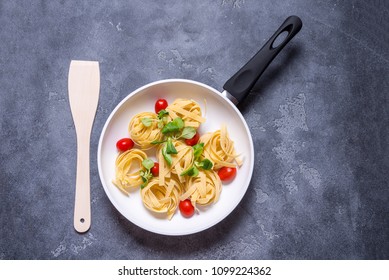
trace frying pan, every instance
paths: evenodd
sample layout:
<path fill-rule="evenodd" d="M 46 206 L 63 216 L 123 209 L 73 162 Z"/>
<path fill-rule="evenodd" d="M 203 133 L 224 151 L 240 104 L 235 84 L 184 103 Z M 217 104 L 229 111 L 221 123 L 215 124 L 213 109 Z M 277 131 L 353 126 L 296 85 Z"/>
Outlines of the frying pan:
<path fill-rule="evenodd" d="M 252 176 L 254 164 L 254 151 L 252 138 L 246 122 L 236 105 L 246 97 L 268 65 L 294 36 L 298 33 L 302 26 L 300 18 L 296 16 L 289 16 L 262 48 L 234 75 L 224 84 L 222 92 L 202 83 L 190 80 L 178 79 L 170 79 L 153 82 L 135 90 L 120 102 L 110 115 L 103 128 L 98 145 L 98 165 L 99 175 L 106 194 L 116 209 L 132 223 L 146 230 L 163 235 L 184 235 L 199 232 L 213 226 L 222 220 L 233 211 L 240 202 L 246 192 Z M 218 202 L 210 206 L 200 209 L 199 213 L 188 219 L 177 213 L 173 217 L 170 221 L 147 210 L 142 203 L 139 190 L 133 192 L 127 197 L 113 185 L 111 180 L 115 178 L 115 161 L 118 153 L 115 145 L 117 140 L 129 136 L 128 125 L 131 118 L 138 113 L 153 110 L 155 101 L 159 98 L 163 98 L 170 102 L 177 98 L 190 98 L 196 100 L 205 112 L 206 122 L 201 125 L 199 130 L 200 134 L 220 129 L 222 124 L 226 124 L 228 132 L 235 145 L 236 150 L 242 156 L 244 163 L 239 169 L 236 176 L 232 182 L 223 186 L 222 192 Z M 282 33 L 286 33 L 286 37 L 276 45 L 276 38 Z M 148 156 L 155 159 L 155 151 L 148 151 Z"/>

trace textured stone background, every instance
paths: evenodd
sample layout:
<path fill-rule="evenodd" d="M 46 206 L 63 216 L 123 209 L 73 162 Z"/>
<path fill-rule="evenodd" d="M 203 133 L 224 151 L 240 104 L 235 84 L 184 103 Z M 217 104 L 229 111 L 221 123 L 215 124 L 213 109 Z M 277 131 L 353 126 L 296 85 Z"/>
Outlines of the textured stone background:
<path fill-rule="evenodd" d="M 303 0 L 281 1 L 267 0 L 137 1 L 0 1 L 0 203 L 0 259 L 326 259 L 389 259 L 388 127 L 389 51 L 389 1 L 313 1 Z M 219 89 L 230 76 L 253 55 L 290 14 L 300 15 L 304 24 L 303 29 L 271 65 L 245 103 L 240 107 L 253 135 L 257 162 L 248 192 L 236 210 L 218 225 L 201 233 L 182 237 L 169 237 L 152 234 L 133 225 L 120 215 L 106 197 L 98 176 L 96 154 L 99 135 L 109 114 L 124 97 L 138 87 L 152 81 L 168 78 L 186 78 L 200 81 Z M 67 77 L 70 59 L 99 60 L 101 72 L 101 94 L 91 141 L 92 228 L 82 236 L 73 230 L 73 216 L 76 146 L 75 132 L 68 102 Z"/>

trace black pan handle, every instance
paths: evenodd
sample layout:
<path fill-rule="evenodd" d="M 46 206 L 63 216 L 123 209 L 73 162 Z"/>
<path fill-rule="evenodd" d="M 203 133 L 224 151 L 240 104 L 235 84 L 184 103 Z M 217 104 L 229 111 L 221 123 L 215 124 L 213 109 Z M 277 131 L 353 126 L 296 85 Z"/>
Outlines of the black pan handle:
<path fill-rule="evenodd" d="M 289 16 L 274 34 L 260 50 L 235 74 L 224 84 L 223 88 L 235 98 L 237 102 L 242 101 L 249 93 L 261 75 L 272 61 L 290 40 L 299 32 L 302 27 L 302 22 L 300 18 L 296 16 Z M 283 41 L 277 45 L 273 47 L 273 45 L 277 37 L 283 32 L 287 32 L 287 35 Z"/>

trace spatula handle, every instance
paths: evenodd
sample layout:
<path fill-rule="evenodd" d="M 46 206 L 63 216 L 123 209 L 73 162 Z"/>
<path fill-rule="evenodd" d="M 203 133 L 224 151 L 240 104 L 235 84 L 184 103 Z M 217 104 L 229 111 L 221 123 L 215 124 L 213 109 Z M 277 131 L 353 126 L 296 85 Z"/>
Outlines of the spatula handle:
<path fill-rule="evenodd" d="M 90 193 L 90 133 L 89 134 L 85 133 L 77 133 L 77 162 L 76 185 L 75 199 L 74 220 L 74 228 L 79 232 L 86 232 L 90 228 L 91 224 L 91 216 Z"/>

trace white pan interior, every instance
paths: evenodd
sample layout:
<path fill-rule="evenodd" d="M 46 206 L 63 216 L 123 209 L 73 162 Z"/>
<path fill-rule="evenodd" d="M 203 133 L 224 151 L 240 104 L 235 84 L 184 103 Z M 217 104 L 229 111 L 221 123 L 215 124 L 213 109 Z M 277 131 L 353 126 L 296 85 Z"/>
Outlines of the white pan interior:
<path fill-rule="evenodd" d="M 228 100 L 223 97 L 220 92 L 204 84 L 188 80 L 173 79 L 158 81 L 144 86 L 129 94 L 113 111 L 106 122 L 99 140 L 98 153 L 98 166 L 100 178 L 106 194 L 117 210 L 131 222 L 151 232 L 167 235 L 182 235 L 194 233 L 204 230 L 218 223 L 234 210 L 246 192 L 252 176 L 254 161 L 254 153 L 251 135 L 246 123 L 238 109 Z M 145 208 L 142 203 L 139 190 L 132 192 L 130 196 L 126 196 L 112 184 L 115 174 L 115 160 L 117 156 L 116 142 L 121 138 L 129 137 L 128 126 L 130 120 L 135 114 L 146 111 L 154 111 L 154 103 L 159 98 L 164 98 L 170 103 L 177 98 L 188 98 L 193 99 L 199 103 L 206 121 L 200 128 L 200 134 L 217 130 L 225 123 L 231 139 L 233 139 L 237 153 L 241 154 L 244 161 L 243 166 L 238 170 L 237 175 L 231 183 L 224 185 L 219 201 L 196 214 L 190 218 L 184 218 L 178 210 L 171 220 L 157 216 Z M 147 154 L 155 160 L 154 149 Z"/>

